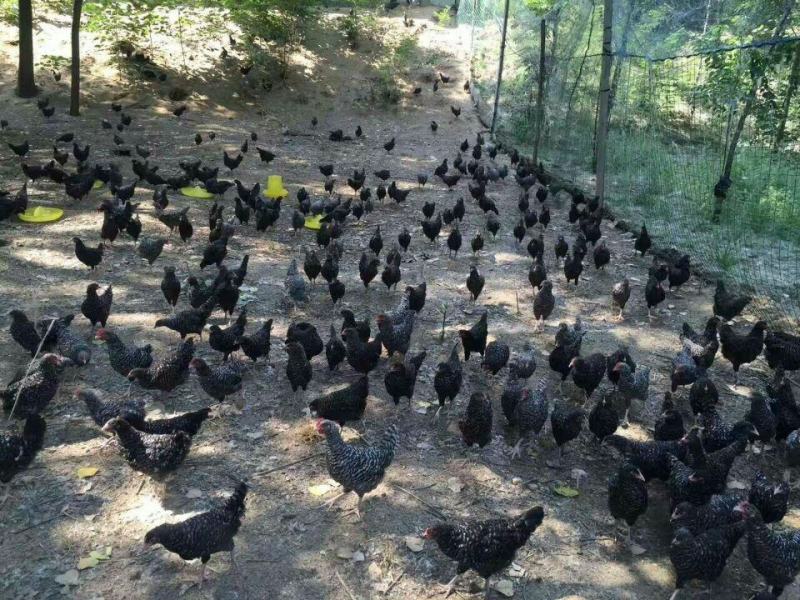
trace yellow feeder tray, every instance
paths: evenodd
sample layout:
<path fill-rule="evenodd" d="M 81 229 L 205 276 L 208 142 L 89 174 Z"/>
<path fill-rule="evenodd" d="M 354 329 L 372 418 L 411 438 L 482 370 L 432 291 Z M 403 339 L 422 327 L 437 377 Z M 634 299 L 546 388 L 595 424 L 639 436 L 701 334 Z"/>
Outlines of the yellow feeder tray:
<path fill-rule="evenodd" d="M 203 188 L 198 186 L 191 187 L 184 187 L 180 189 L 181 194 L 187 197 L 199 199 L 210 199 L 214 198 L 214 195 L 210 193 Z"/>
<path fill-rule="evenodd" d="M 275 175 L 268 176 L 267 187 L 263 194 L 266 197 L 272 199 L 277 199 L 286 197 L 290 192 L 283 187 L 282 177 Z"/>
<path fill-rule="evenodd" d="M 315 216 L 309 216 L 305 218 L 305 225 L 304 223 L 305 228 L 312 230 L 320 230 L 321 226 L 322 215 Z"/>
<path fill-rule="evenodd" d="M 18 214 L 18 218 L 23 222 L 36 223 L 47 223 L 57 221 L 62 217 L 64 212 L 63 209 L 53 207 L 41 206 L 37 206 L 24 212 L 25 213 Z"/>
<path fill-rule="evenodd" d="M 101 189 L 106 186 L 105 185 L 101 180 L 95 180 L 93 183 L 92 188 L 93 190 L 97 190 Z"/>

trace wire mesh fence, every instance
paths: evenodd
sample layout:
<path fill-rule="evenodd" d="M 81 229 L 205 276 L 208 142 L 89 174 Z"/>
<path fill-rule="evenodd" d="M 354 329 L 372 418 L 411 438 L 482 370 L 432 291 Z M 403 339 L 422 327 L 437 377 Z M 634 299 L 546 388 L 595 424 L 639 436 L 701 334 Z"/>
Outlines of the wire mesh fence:
<path fill-rule="evenodd" d="M 734 284 L 758 297 L 753 306 L 760 318 L 797 328 L 800 315 L 800 102 L 795 95 L 800 74 L 800 40 L 784 36 L 728 47 L 707 36 L 726 15 L 710 17 L 711 3 L 693 3 L 697 9 L 678 16 L 672 32 L 650 14 L 636 14 L 634 1 L 615 2 L 613 57 L 605 198 L 613 213 L 637 229 L 644 223 L 660 245 L 691 254 L 694 263 L 711 276 Z M 495 134 L 498 139 L 533 154 L 537 127 L 542 126 L 537 155 L 547 169 L 590 190 L 594 190 L 603 4 L 584 0 L 557 3 L 543 16 L 527 8 L 538 3 L 511 0 Z M 492 108 L 497 90 L 505 0 L 465 0 L 461 5 L 460 17 L 472 25 L 472 83 L 484 106 Z M 730 186 L 720 204 L 714 194 L 742 113 L 748 110 L 734 155 Z M 536 107 L 540 73 L 544 79 L 541 124 Z M 543 56 L 538 32 L 543 17 L 547 28 Z M 690 21 L 695 40 L 679 39 Z M 688 48 L 692 51 L 667 54 L 669 50 Z"/>

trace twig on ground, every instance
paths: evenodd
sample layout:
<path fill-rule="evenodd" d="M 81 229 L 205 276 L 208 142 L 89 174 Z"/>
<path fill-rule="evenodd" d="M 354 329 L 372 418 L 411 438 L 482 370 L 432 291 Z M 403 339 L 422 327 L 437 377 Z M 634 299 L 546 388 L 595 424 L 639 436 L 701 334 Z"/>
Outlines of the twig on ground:
<path fill-rule="evenodd" d="M 12 532 L 12 535 L 16 535 L 30 530 L 59 519 L 63 517 L 68 516 L 64 513 L 59 513 L 59 514 L 44 520 L 35 523 L 31 525 L 21 529 Z"/>
<path fill-rule="evenodd" d="M 42 337 L 34 355 L 29 364 L 24 375 L 20 381 L 24 381 L 29 374 L 33 365 L 37 358 L 57 319 L 52 319 L 44 336 Z M 23 387 L 24 386 L 20 385 L 17 392 L 12 409 L 9 414 L 8 421 L 9 423 L 14 415 Z"/>
<path fill-rule="evenodd" d="M 390 484 L 397 489 L 410 496 L 419 502 L 429 510 L 435 516 L 444 520 L 446 517 L 436 506 L 432 505 L 424 500 L 414 493 L 399 485 L 394 483 Z"/>
<path fill-rule="evenodd" d="M 390 591 L 391 591 L 404 575 L 406 571 L 405 567 L 398 576 L 391 582 L 387 588 L 383 593 L 384 595 L 388 595 Z"/>
<path fill-rule="evenodd" d="M 342 587 L 348 596 L 351 600 L 356 600 L 355 596 L 351 593 L 342 577 L 341 576 L 337 569 L 335 573 Z"/>
<path fill-rule="evenodd" d="M 324 452 L 319 452 L 305 457 L 292 462 L 281 465 L 268 470 L 254 473 L 253 476 L 264 476 L 290 467 L 307 461 L 319 457 L 324 456 Z"/>

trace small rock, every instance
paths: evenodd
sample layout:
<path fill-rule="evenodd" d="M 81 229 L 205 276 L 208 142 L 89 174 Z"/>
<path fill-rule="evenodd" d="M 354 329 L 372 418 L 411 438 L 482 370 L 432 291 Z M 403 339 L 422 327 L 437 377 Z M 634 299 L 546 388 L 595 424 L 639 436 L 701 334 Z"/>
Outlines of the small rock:
<path fill-rule="evenodd" d="M 190 499 L 194 499 L 201 498 L 203 495 L 201 491 L 201 490 L 194 488 L 187 490 L 186 497 Z"/>
<path fill-rule="evenodd" d="M 71 569 L 57 576 L 53 579 L 60 585 L 68 586 L 72 585 L 74 586 L 78 585 L 79 579 L 79 573 L 77 569 Z"/>
<path fill-rule="evenodd" d="M 413 552 L 417 553 L 422 551 L 424 547 L 424 540 L 417 536 L 405 536 L 405 542 L 406 546 Z"/>
<path fill-rule="evenodd" d="M 497 592 L 506 597 L 512 597 L 514 594 L 514 590 L 513 583 L 508 579 L 501 579 L 494 584 L 494 588 Z"/>

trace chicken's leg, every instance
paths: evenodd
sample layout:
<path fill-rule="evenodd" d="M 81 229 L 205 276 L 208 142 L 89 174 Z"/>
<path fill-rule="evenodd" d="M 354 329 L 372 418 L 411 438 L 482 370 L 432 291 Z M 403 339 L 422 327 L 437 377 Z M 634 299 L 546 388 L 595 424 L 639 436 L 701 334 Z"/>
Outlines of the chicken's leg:
<path fill-rule="evenodd" d="M 485 600 L 488 600 L 490 596 L 491 592 L 491 577 L 487 577 L 485 580 L 485 587 L 484 596 Z"/>
<path fill-rule="evenodd" d="M 676 588 L 672 595 L 670 596 L 669 600 L 675 600 L 679 594 L 681 588 Z"/>
<path fill-rule="evenodd" d="M 445 596 L 445 598 L 449 597 L 454 591 L 455 586 L 455 582 L 456 582 L 459 576 L 458 572 L 448 583 L 445 587 L 446 591 Z"/>

